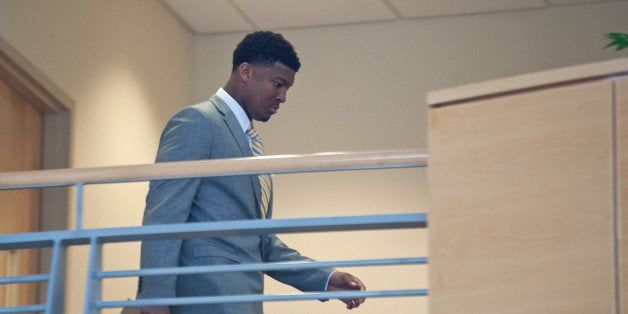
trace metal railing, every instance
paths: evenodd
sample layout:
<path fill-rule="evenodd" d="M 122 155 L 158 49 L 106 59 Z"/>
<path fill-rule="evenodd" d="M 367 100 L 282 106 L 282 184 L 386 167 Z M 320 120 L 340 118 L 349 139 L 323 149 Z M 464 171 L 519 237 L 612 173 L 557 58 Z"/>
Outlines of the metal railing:
<path fill-rule="evenodd" d="M 102 280 L 110 278 L 236 271 L 263 271 L 328 267 L 400 265 L 427 264 L 427 257 L 317 262 L 304 263 L 300 262 L 245 264 L 226 266 L 189 267 L 102 271 L 102 248 L 105 243 L 133 242 L 149 240 L 272 234 L 359 230 L 417 228 L 427 228 L 427 214 L 403 214 L 260 220 L 210 222 L 97 229 L 82 229 L 84 185 L 184 178 L 241 175 L 268 173 L 280 174 L 287 173 L 418 167 L 427 167 L 427 155 L 417 150 L 349 153 L 327 153 L 304 155 L 290 155 L 164 163 L 130 166 L 0 173 L 0 190 L 49 187 L 54 186 L 76 186 L 76 225 L 74 230 L 54 231 L 0 235 L 0 250 L 12 250 L 42 248 L 52 248 L 50 273 L 0 278 L 0 285 L 47 282 L 46 303 L 30 305 L 0 308 L 1 313 L 43 312 L 48 313 L 63 313 L 64 308 L 67 252 L 69 246 L 90 245 L 85 306 L 85 313 L 97 313 L 106 308 L 137 307 L 149 305 L 182 305 L 212 303 L 257 302 L 366 297 L 426 296 L 428 289 L 411 289 L 401 290 L 316 292 L 292 294 L 218 296 L 137 300 L 102 301 Z"/>

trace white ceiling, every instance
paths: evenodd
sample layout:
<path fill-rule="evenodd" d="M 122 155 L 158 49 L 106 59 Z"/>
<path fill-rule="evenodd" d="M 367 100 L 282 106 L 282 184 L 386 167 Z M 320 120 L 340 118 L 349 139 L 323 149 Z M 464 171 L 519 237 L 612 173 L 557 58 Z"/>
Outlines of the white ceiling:
<path fill-rule="evenodd" d="M 540 9 L 559 6 L 585 4 L 599 2 L 626 1 L 627 0 L 163 0 L 182 21 L 193 31 L 198 34 L 212 34 L 238 32 L 245 32 L 261 29 L 281 29 L 364 23 L 405 19 L 410 19 L 454 15 L 475 14 L 491 12 L 533 9 Z"/>

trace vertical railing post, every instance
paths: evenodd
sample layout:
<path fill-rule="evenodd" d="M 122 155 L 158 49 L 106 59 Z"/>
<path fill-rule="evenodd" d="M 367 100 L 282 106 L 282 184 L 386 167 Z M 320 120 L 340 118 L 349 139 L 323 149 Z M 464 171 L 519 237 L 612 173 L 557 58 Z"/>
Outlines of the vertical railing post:
<path fill-rule="evenodd" d="M 76 211 L 76 230 L 82 230 L 83 220 L 83 202 L 84 184 L 79 182 L 75 185 L 77 190 Z"/>
<path fill-rule="evenodd" d="M 102 243 L 98 238 L 94 237 L 90 239 L 90 252 L 88 269 L 86 298 L 85 299 L 85 314 L 99 314 L 100 310 L 95 306 L 96 302 L 100 300 L 102 296 L 102 281 L 95 275 L 102 270 Z"/>
<path fill-rule="evenodd" d="M 50 314 L 63 313 L 64 309 L 65 293 L 66 268 L 67 252 L 66 247 L 62 240 L 58 239 L 54 241 L 52 249 L 52 258 L 50 266 L 50 279 L 48 283 L 48 287 L 46 307 L 46 314 Z"/>

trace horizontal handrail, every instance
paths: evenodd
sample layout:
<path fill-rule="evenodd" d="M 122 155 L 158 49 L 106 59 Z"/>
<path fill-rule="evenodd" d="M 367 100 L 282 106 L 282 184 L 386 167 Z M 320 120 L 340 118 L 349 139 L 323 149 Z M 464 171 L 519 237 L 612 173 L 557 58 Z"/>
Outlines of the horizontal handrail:
<path fill-rule="evenodd" d="M 375 266 L 398 265 L 420 265 L 427 264 L 429 259 L 422 257 L 416 258 L 378 259 L 361 260 L 314 262 L 310 261 L 267 263 L 257 263 L 229 265 L 193 266 L 166 268 L 154 268 L 134 270 L 106 271 L 95 272 L 95 277 L 100 279 L 145 276 L 170 275 L 185 275 L 203 273 L 234 272 L 261 271 L 296 270 L 338 267 L 358 267 Z"/>
<path fill-rule="evenodd" d="M 59 231 L 0 235 L 0 250 L 36 248 L 51 247 L 55 241 L 60 241 L 67 245 L 87 245 L 95 238 L 100 243 L 107 243 L 204 237 L 215 237 L 270 234 L 360 230 L 414 228 L 424 228 L 427 224 L 427 215 L 422 213 L 415 214 L 398 214 L 330 217 L 253 220 L 241 220 L 214 222 L 204 222 L 114 228 Z"/>
<path fill-rule="evenodd" d="M 420 296 L 428 296 L 428 289 L 407 289 L 405 290 L 365 291 L 346 291 L 324 292 L 306 292 L 295 294 L 257 295 L 238 295 L 218 296 L 196 297 L 185 297 L 173 298 L 151 299 L 124 301 L 101 301 L 95 302 L 95 307 L 100 309 L 105 308 L 136 307 L 151 306 L 204 304 L 215 303 L 232 303 L 255 302 L 287 301 L 292 300 L 320 300 L 336 298 L 339 299 L 389 297 Z"/>
<path fill-rule="evenodd" d="M 60 169 L 33 171 L 0 173 L 0 189 L 13 189 L 54 186 L 66 186 L 78 184 L 89 184 L 123 182 L 133 182 L 160 179 L 164 179 L 240 175 L 267 173 L 284 173 L 353 170 L 374 168 L 427 167 L 428 154 L 417 150 L 392 150 L 386 151 L 347 153 L 324 153 L 297 155 L 280 155 L 257 157 L 218 159 L 121 166 L 101 167 L 77 169 Z"/>
<path fill-rule="evenodd" d="M 48 274 L 37 274 L 33 275 L 16 276 L 4 277 L 0 277 L 0 285 L 6 284 L 25 283 L 29 283 L 42 282 L 49 281 L 50 277 Z"/>
<path fill-rule="evenodd" d="M 11 307 L 1 308 L 1 313 L 35 313 L 44 312 L 46 309 L 46 305 L 42 304 L 39 304 L 35 305 L 21 306 Z"/>

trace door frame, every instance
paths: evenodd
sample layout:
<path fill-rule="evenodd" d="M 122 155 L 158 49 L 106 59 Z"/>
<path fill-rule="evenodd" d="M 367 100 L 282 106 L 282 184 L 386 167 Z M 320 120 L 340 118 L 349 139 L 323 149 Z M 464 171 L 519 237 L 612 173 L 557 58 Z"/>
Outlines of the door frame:
<path fill-rule="evenodd" d="M 74 101 L 26 58 L 9 44 L 4 38 L 0 35 L 0 78 L 4 82 L 41 113 L 42 117 L 42 156 L 41 165 L 42 169 L 69 168 L 70 158 L 71 113 L 74 106 Z M 40 223 L 39 230 L 68 230 L 69 188 L 64 187 L 40 189 Z M 38 270 L 41 274 L 49 272 L 50 254 L 40 254 Z M 38 299 L 45 301 L 45 289 L 39 289 Z"/>

